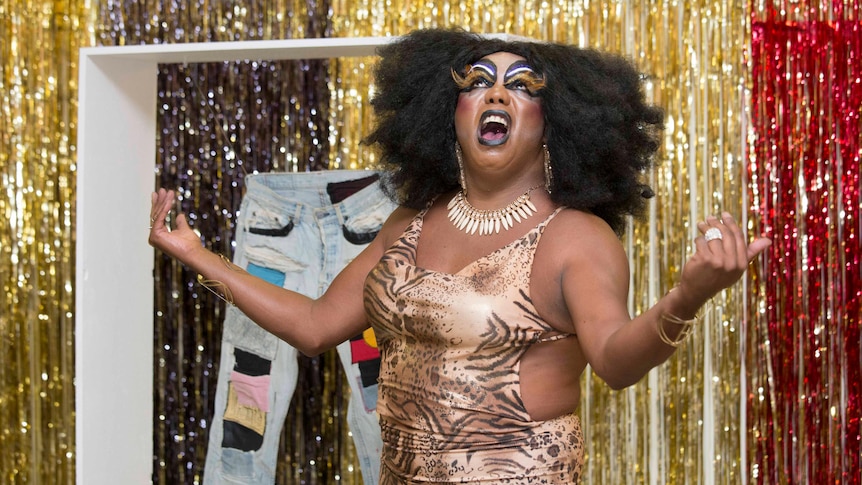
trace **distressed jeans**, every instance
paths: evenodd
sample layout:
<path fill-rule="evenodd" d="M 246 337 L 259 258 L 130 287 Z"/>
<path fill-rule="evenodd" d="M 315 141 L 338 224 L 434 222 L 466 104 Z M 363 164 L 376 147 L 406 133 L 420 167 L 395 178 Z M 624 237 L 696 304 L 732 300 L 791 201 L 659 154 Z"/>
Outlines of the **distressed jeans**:
<path fill-rule="evenodd" d="M 369 178 L 378 174 L 368 171 L 334 170 L 302 173 L 270 173 L 249 175 L 237 222 L 235 264 L 269 282 L 314 298 L 320 296 L 343 267 L 359 254 L 376 235 L 395 206 Z M 215 412 L 211 425 L 204 475 L 204 484 L 274 484 L 280 433 L 297 383 L 298 371 L 298 350 L 259 327 L 234 306 L 228 306 L 225 320 L 215 401 Z M 379 357 L 372 331 L 367 332 L 340 344 L 337 351 L 351 388 L 347 420 L 354 442 L 365 485 L 377 485 L 382 444 L 376 410 Z"/>

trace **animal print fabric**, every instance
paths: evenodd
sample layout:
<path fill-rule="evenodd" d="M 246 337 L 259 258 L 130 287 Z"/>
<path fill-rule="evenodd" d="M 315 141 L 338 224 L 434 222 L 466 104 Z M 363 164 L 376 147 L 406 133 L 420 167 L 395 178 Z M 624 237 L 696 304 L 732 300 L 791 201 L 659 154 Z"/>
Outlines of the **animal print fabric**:
<path fill-rule="evenodd" d="M 519 376 L 520 360 L 526 350 L 553 330 L 536 312 L 529 295 L 530 274 L 535 250 L 544 229 L 559 209 L 521 238 L 451 274 L 426 270 L 415 265 L 417 243 L 421 234 L 424 211 L 419 213 L 396 243 L 385 254 L 366 280 L 365 305 L 381 351 L 378 410 L 384 444 L 380 484 L 447 483 L 526 484 L 577 484 L 583 462 L 583 441 L 579 419 L 574 413 L 545 421 L 532 421 L 521 400 Z"/>

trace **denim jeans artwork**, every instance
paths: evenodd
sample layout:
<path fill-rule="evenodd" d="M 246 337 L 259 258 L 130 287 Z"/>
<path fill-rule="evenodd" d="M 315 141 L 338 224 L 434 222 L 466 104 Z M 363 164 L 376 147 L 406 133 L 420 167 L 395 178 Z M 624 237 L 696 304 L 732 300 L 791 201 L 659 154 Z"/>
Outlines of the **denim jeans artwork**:
<path fill-rule="evenodd" d="M 237 226 L 234 262 L 252 274 L 282 287 L 313 297 L 321 295 L 341 269 L 373 239 L 395 206 L 379 189 L 374 171 L 334 170 L 317 172 L 252 174 L 246 178 L 246 192 L 241 203 Z M 225 319 L 215 402 L 216 414 L 212 420 L 204 473 L 204 484 L 274 484 L 280 434 L 298 379 L 297 350 L 256 325 L 239 310 L 230 306 Z M 372 334 L 347 340 L 336 348 L 351 389 L 347 420 L 354 441 L 364 484 L 374 485 L 378 483 L 381 440 L 376 410 L 379 357 Z"/>

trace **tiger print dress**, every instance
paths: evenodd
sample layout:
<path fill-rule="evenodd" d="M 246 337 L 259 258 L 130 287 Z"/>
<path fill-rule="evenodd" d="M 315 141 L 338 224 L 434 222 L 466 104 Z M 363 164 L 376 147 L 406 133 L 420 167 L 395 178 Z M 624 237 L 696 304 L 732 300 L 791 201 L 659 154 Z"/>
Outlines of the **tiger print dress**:
<path fill-rule="evenodd" d="M 420 212 L 368 276 L 364 292 L 366 311 L 377 338 L 381 354 L 377 410 L 384 444 L 381 462 L 380 485 L 426 483 L 533 484 L 577 484 L 583 463 L 583 442 L 578 415 L 571 414 L 545 421 L 532 421 L 521 400 L 519 377 L 520 359 L 530 346 L 544 340 L 553 329 L 538 315 L 529 296 L 530 273 L 535 249 L 547 224 L 560 210 L 556 211 L 518 240 L 474 262 L 454 275 L 428 270 L 415 266 L 416 248 L 422 228 L 424 211 Z"/>

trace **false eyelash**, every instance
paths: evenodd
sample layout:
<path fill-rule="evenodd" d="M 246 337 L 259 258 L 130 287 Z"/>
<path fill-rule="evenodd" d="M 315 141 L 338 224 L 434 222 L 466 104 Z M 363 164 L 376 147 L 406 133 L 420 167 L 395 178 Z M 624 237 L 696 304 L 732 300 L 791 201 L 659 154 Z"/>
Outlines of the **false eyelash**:
<path fill-rule="evenodd" d="M 529 93 L 533 95 L 545 87 L 545 78 L 534 73 L 523 72 L 515 75 L 506 81 L 507 86 L 515 82 L 521 82 Z"/>
<path fill-rule="evenodd" d="M 483 78 L 490 81 L 487 75 L 481 71 L 477 70 L 470 71 L 471 65 L 467 65 L 464 69 L 467 74 L 464 77 L 457 73 L 454 69 L 450 69 L 452 77 L 458 88 L 463 90 L 472 88 L 476 80 Z"/>

